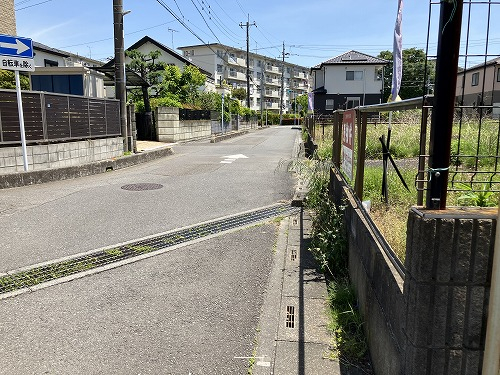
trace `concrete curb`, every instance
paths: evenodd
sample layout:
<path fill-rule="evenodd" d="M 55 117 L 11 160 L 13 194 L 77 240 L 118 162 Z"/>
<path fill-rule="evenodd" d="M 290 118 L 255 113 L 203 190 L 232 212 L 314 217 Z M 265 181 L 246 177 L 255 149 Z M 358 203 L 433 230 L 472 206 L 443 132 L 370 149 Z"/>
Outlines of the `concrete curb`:
<path fill-rule="evenodd" d="M 121 157 L 116 159 L 112 159 L 100 161 L 74 166 L 16 173 L 0 175 L 0 189 L 4 189 L 24 186 L 44 183 L 53 181 L 77 178 L 125 168 L 167 156 L 174 154 L 172 149 L 168 147 L 162 148 Z"/>

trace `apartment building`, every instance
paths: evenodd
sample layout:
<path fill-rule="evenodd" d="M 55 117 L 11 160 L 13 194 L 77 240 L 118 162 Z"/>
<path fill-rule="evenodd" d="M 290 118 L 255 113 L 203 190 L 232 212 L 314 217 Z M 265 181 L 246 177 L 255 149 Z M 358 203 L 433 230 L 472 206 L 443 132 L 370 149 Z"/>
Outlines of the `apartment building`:
<path fill-rule="evenodd" d="M 283 62 L 277 59 L 254 53 L 249 53 L 250 82 L 250 109 L 258 111 L 268 110 L 279 113 L 280 107 L 282 80 L 284 89 L 283 102 L 283 113 L 292 112 L 292 103 L 295 97 L 309 92 L 310 87 L 309 76 L 309 68 L 304 67 L 287 62 Z M 246 51 L 236 48 L 217 43 L 211 44 L 179 47 L 185 58 L 207 71 L 211 72 L 218 86 L 228 85 L 232 88 L 242 88 L 247 89 L 246 64 Z"/>
<path fill-rule="evenodd" d="M 16 35 L 16 20 L 14 8 L 14 0 L 0 0 L 0 34 Z"/>

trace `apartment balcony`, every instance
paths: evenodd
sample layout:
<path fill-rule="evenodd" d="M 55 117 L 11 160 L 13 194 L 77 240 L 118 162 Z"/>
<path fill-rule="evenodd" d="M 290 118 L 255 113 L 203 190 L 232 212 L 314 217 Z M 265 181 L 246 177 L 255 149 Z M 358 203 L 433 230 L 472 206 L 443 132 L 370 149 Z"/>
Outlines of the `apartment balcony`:
<path fill-rule="evenodd" d="M 224 75 L 225 78 L 228 79 L 233 80 L 246 81 L 246 74 L 244 73 L 233 71 L 226 71 Z"/>
<path fill-rule="evenodd" d="M 269 102 L 267 102 L 265 107 L 266 109 L 271 110 L 275 109 L 278 110 L 279 108 L 279 103 Z"/>
<path fill-rule="evenodd" d="M 280 97 L 279 91 L 275 90 L 265 90 L 265 97 L 278 98 Z"/>
<path fill-rule="evenodd" d="M 281 80 L 273 78 L 266 77 L 265 84 L 268 85 L 277 86 L 281 86 Z"/>
<path fill-rule="evenodd" d="M 303 79 L 307 79 L 306 74 L 302 72 L 293 72 L 293 77 L 296 78 Z"/>
<path fill-rule="evenodd" d="M 270 65 L 266 65 L 265 71 L 269 73 L 278 74 L 276 75 L 281 75 L 282 73 L 279 67 Z"/>
<path fill-rule="evenodd" d="M 228 65 L 239 66 L 246 66 L 246 60 L 242 58 L 236 57 L 231 57 L 230 55 L 226 55 L 224 60 Z"/>

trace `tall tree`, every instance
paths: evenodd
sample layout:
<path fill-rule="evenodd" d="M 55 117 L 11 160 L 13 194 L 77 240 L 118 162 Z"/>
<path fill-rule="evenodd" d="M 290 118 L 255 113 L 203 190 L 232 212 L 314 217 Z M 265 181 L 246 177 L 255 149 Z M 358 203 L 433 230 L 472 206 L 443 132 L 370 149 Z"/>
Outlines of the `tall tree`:
<path fill-rule="evenodd" d="M 429 93 L 434 82 L 435 74 L 435 60 L 428 60 L 424 50 L 415 48 L 409 48 L 402 51 L 403 66 L 402 77 L 402 81 L 399 96 L 403 99 L 408 99 L 422 96 Z M 391 61 L 385 68 L 384 73 L 384 100 L 387 101 L 391 93 L 392 78 L 393 52 L 385 50 L 381 52 L 377 57 Z M 427 59 L 427 74 L 425 69 L 426 64 Z"/>
<path fill-rule="evenodd" d="M 137 50 L 132 50 L 130 51 L 126 51 L 126 54 L 132 61 L 126 66 L 135 72 L 145 80 L 149 84 L 151 88 L 155 88 L 158 84 L 163 71 L 168 64 L 158 60 L 161 55 L 161 52 L 157 50 L 145 54 Z M 142 96 L 145 112 L 150 113 L 151 112 L 150 97 L 150 89 L 146 86 L 142 86 L 140 90 L 140 95 L 135 89 L 131 90 L 131 94 L 135 102 L 138 98 L 138 96 Z"/>

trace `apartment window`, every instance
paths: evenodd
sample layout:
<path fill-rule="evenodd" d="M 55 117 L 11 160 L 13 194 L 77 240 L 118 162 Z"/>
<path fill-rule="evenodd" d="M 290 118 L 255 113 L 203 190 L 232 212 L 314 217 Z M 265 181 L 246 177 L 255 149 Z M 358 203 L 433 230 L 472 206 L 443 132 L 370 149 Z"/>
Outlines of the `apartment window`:
<path fill-rule="evenodd" d="M 262 73 L 261 72 L 257 72 L 257 78 L 260 79 L 262 78 Z"/>
<path fill-rule="evenodd" d="M 360 98 L 358 97 L 347 97 L 346 109 L 349 109 L 357 107 L 360 105 Z"/>
<path fill-rule="evenodd" d="M 500 82 L 500 68 L 498 68 L 497 71 L 497 82 Z"/>
<path fill-rule="evenodd" d="M 334 100 L 332 99 L 326 99 L 325 110 L 334 110 Z"/>
<path fill-rule="evenodd" d="M 479 83 L 479 72 L 476 72 L 472 74 L 472 78 L 471 85 L 473 86 L 477 86 Z"/>
<path fill-rule="evenodd" d="M 219 64 L 217 64 L 217 73 L 223 73 L 223 66 Z"/>
<path fill-rule="evenodd" d="M 249 61 L 249 66 L 252 66 L 253 68 L 254 64 L 254 60 L 252 57 Z"/>
<path fill-rule="evenodd" d="M 291 71 L 290 67 L 287 67 L 286 70 L 289 75 Z"/>
<path fill-rule="evenodd" d="M 346 80 L 350 81 L 351 80 L 363 80 L 363 71 L 346 71 Z"/>
<path fill-rule="evenodd" d="M 221 50 L 217 50 L 217 57 L 222 59 L 223 57 L 223 52 Z"/>
<path fill-rule="evenodd" d="M 262 65 L 262 61 L 261 60 L 257 60 L 257 67 L 261 67 Z"/>

